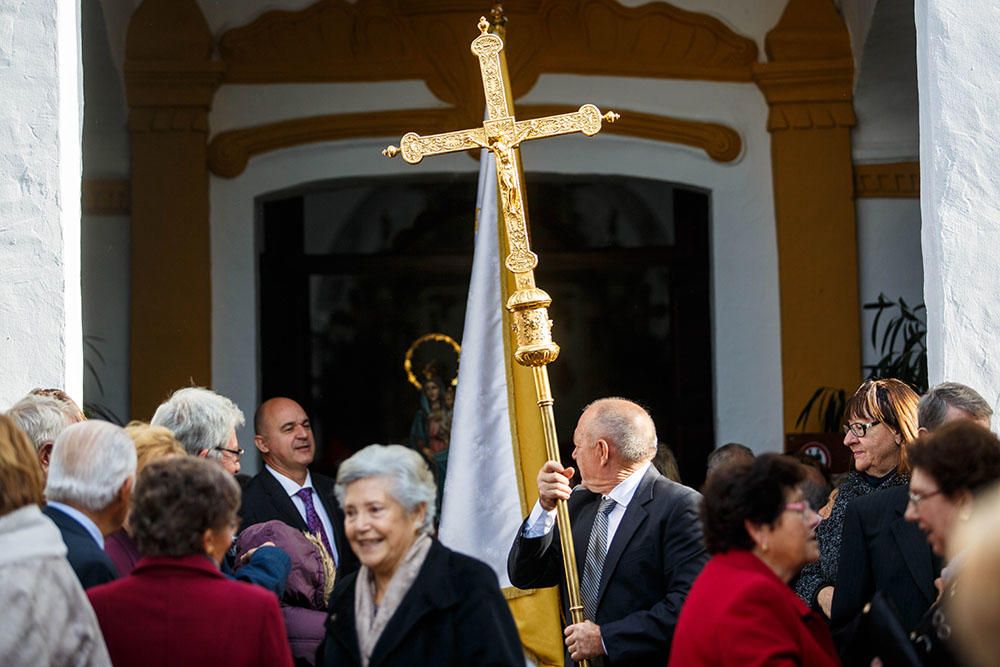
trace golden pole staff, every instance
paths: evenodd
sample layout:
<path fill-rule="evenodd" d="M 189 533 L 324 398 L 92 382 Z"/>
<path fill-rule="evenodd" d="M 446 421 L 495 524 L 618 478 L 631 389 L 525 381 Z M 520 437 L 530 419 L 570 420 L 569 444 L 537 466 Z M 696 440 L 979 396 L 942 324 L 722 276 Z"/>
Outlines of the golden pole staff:
<path fill-rule="evenodd" d="M 509 252 L 504 265 L 514 274 L 515 290 L 507 302 L 517 346 L 514 357 L 519 364 L 532 368 L 538 404 L 541 414 L 547 459 L 559 461 L 560 456 L 547 365 L 557 358 L 560 348 L 551 338 L 551 322 L 546 311 L 552 300 L 547 293 L 536 286 L 533 271 L 539 261 L 529 246 L 527 215 L 523 193 L 525 189 L 517 147 L 522 141 L 578 132 L 590 137 L 600 131 L 603 121 L 614 122 L 620 116 L 610 111 L 603 115 L 595 105 L 585 104 L 575 112 L 524 121 L 515 121 L 502 38 L 489 31 L 490 23 L 482 16 L 478 24 L 481 34 L 471 43 L 471 50 L 479 59 L 486 102 L 487 117 L 482 127 L 426 136 L 410 132 L 402 137 L 399 147 L 389 146 L 382 153 L 389 158 L 401 154 L 406 163 L 417 164 L 426 156 L 482 148 L 490 150 L 495 157 L 500 207 L 502 211 Z M 560 499 L 557 503 L 557 519 L 570 614 L 574 624 L 585 621 L 567 503 Z"/>

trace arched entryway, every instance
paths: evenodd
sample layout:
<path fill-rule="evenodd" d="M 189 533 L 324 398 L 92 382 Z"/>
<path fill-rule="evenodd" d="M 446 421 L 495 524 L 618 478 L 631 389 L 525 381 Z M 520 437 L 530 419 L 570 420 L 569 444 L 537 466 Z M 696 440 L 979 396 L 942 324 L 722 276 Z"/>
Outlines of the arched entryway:
<path fill-rule="evenodd" d="M 473 243 L 475 174 L 339 179 L 259 198 L 261 398 L 281 394 L 303 397 L 315 419 L 324 465 L 332 467 L 340 456 L 371 442 L 406 442 L 418 398 L 401 369 L 406 349 L 417 336 L 439 330 L 461 341 Z M 535 174 L 528 177 L 534 248 L 541 258 L 537 282 L 553 296 L 554 335 L 564 353 L 550 368 L 561 444 L 568 460 L 576 418 L 585 402 L 604 395 L 625 395 L 646 404 L 655 416 L 661 439 L 676 450 L 686 483 L 699 485 L 706 454 L 714 444 L 710 302 L 709 193 L 654 180 L 619 176 Z"/>

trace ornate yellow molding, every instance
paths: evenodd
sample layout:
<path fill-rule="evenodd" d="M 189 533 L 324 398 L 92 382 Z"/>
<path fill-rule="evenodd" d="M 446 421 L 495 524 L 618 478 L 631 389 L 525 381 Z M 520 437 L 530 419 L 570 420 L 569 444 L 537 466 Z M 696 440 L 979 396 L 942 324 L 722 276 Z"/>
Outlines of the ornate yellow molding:
<path fill-rule="evenodd" d="M 209 167 L 216 175 L 227 178 L 236 177 L 244 171 L 250 158 L 267 152 L 299 145 L 352 138 L 394 136 L 403 125 L 417 127 L 421 134 L 434 134 L 455 126 L 460 115 L 454 109 L 418 109 L 364 113 L 340 114 L 302 118 L 224 132 L 214 137 L 209 146 Z M 622 109 L 623 119 L 605 131 L 659 141 L 682 144 L 703 150 L 714 161 L 729 162 L 741 155 L 742 139 L 734 129 L 720 124 L 680 119 Z M 572 109 L 558 105 L 522 105 L 517 108 L 525 120 L 562 113 Z"/>
<path fill-rule="evenodd" d="M 919 162 L 900 162 L 893 163 L 854 165 L 854 186 L 856 198 L 920 198 L 920 188 Z"/>
<path fill-rule="evenodd" d="M 468 40 L 469 27 L 483 11 L 482 0 L 373 0 L 357 3 L 340 0 L 323 0 L 298 12 L 270 11 L 249 25 L 225 32 L 218 48 L 227 67 L 227 83 L 329 82 L 422 79 L 438 98 L 460 110 L 459 126 L 480 122 L 482 113 L 482 97 L 468 97 L 468 91 L 479 89 L 479 70 L 462 45 Z M 506 7 L 510 29 L 507 36 L 510 69 L 515 100 L 531 89 L 542 72 L 726 81 L 751 81 L 758 53 L 755 41 L 735 33 L 714 17 L 679 9 L 662 1 L 627 9 L 614 0 L 537 0 L 512 3 Z"/>
<path fill-rule="evenodd" d="M 82 183 L 81 201 L 83 213 L 87 215 L 107 216 L 120 215 L 128 215 L 130 211 L 130 182 L 126 179 L 84 179 Z"/>
<path fill-rule="evenodd" d="M 852 59 L 834 59 L 796 62 L 772 62 L 754 65 L 754 77 L 770 106 L 768 130 L 772 132 L 783 130 L 843 127 L 852 127 L 857 123 L 852 103 L 853 63 Z"/>
<path fill-rule="evenodd" d="M 469 25 L 483 12 L 480 0 L 374 0 L 358 3 L 341 0 L 322 0 L 300 11 L 271 11 L 245 26 L 228 31 L 221 37 L 219 51 L 225 64 L 225 83 L 364 81 L 419 79 L 452 108 L 348 114 L 298 119 L 220 133 L 210 144 L 210 168 L 218 175 L 231 178 L 242 172 L 251 157 L 268 151 L 306 143 L 358 137 L 392 136 L 401 124 L 418 127 L 423 133 L 433 133 L 481 122 L 483 98 L 468 92 L 481 90 L 480 72 L 462 45 L 468 40 Z M 717 19 L 660 2 L 627 9 L 614 0 L 527 0 L 509 5 L 508 60 L 515 98 L 529 91 L 542 72 L 732 81 L 750 81 L 758 54 L 755 42 L 734 32 Z M 729 162 L 739 156 L 743 144 L 735 131 L 724 126 L 629 111 L 617 133 L 698 147 L 716 161 Z M 556 105 L 520 106 L 528 116 L 551 114 Z"/>

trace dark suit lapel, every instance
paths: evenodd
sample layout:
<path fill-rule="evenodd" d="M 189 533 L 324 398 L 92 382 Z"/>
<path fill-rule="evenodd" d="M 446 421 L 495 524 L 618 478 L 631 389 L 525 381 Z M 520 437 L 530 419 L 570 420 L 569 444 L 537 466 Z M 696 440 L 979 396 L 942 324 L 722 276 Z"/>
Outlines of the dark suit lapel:
<path fill-rule="evenodd" d="M 648 513 L 643 505 L 651 499 L 651 486 L 659 473 L 651 465 L 644 475 L 630 502 L 610 544 L 603 567 L 600 587 L 598 593 L 598 604 L 599 604 L 613 572 L 618 562 L 638 528 L 647 520 Z"/>
<path fill-rule="evenodd" d="M 261 472 L 262 486 L 270 501 L 283 522 L 296 528 L 301 531 L 308 531 L 307 525 L 284 489 L 271 472 L 265 468 Z"/>
<path fill-rule="evenodd" d="M 901 514 L 891 523 L 891 531 L 909 570 L 920 590 L 929 602 L 933 602 L 937 597 L 933 582 L 934 576 L 931 555 L 925 534 L 915 524 L 906 521 Z"/>
<path fill-rule="evenodd" d="M 447 553 L 441 545 L 435 541 L 431 546 L 426 559 L 411 587 L 402 600 L 398 608 L 383 631 L 372 652 L 370 664 L 376 665 L 408 636 L 412 628 L 425 616 L 435 610 L 449 607 L 457 602 L 457 596 L 450 582 Z"/>

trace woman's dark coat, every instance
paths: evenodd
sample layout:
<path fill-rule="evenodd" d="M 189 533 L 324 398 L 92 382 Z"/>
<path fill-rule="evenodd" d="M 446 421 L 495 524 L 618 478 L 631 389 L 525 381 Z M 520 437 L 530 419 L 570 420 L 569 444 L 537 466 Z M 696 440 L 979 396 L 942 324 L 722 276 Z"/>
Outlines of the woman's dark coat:
<path fill-rule="evenodd" d="M 462 665 L 523 667 L 525 660 L 518 633 L 508 606 L 499 589 L 496 576 L 490 568 L 478 560 L 452 551 L 434 540 L 420 571 L 396 612 L 387 624 L 372 653 L 370 667 L 409 667 L 415 665 Z M 333 667 L 361 665 L 355 625 L 355 592 L 358 577 L 356 571 L 339 581 L 331 597 L 326 637 L 317 656 L 317 664 Z"/>

